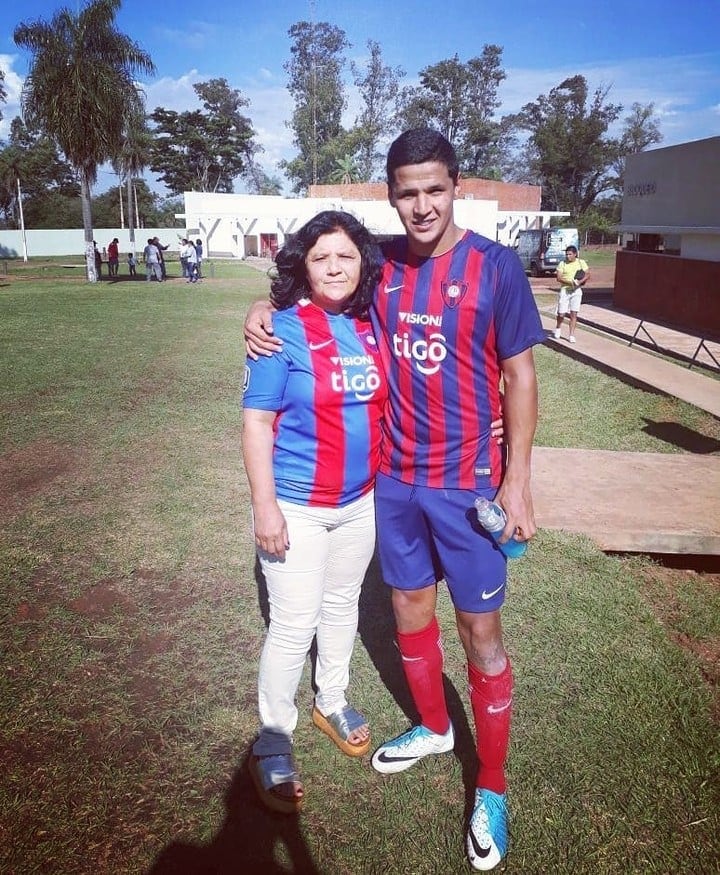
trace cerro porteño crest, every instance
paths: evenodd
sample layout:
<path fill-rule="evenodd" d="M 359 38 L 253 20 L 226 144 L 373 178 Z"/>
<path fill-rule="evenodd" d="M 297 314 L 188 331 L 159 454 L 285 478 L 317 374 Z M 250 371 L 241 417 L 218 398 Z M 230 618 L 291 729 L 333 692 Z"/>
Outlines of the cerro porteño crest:
<path fill-rule="evenodd" d="M 451 280 L 442 282 L 441 289 L 443 300 L 445 305 L 450 308 L 456 308 L 465 296 L 468 288 L 467 283 L 459 280 Z"/>

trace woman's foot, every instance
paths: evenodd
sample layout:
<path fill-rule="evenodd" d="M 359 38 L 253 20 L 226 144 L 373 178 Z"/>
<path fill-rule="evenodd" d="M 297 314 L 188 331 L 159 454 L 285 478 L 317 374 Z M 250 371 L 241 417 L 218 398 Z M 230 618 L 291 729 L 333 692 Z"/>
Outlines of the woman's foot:
<path fill-rule="evenodd" d="M 253 783 L 263 804 L 271 810 L 287 814 L 294 814 L 299 812 L 302 806 L 304 791 L 295 767 L 294 761 L 291 753 L 262 756 L 250 755 L 248 766 Z"/>
<path fill-rule="evenodd" d="M 324 716 L 315 705 L 312 714 L 313 723 L 332 740 L 341 751 L 352 758 L 362 756 L 369 750 L 371 742 L 370 730 L 366 720 L 362 714 L 349 705 L 345 705 L 342 709 L 332 714 Z"/>

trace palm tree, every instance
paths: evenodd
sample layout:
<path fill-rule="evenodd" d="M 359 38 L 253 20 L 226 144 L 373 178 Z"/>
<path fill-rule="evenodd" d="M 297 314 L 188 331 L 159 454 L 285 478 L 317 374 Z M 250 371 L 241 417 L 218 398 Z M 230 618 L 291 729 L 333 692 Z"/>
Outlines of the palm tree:
<path fill-rule="evenodd" d="M 76 171 L 80 183 L 88 280 L 96 282 L 90 197 L 90 187 L 96 181 L 98 165 L 117 157 L 121 150 L 126 117 L 143 111 L 142 95 L 132 76 L 138 73 L 154 74 L 154 65 L 149 55 L 115 27 L 115 18 L 121 6 L 121 0 L 94 0 L 76 15 L 66 8 L 59 9 L 49 22 L 41 19 L 18 25 L 14 32 L 15 43 L 33 54 L 30 70 L 23 87 L 22 106 L 27 120 L 35 122 L 56 142 Z"/>
<path fill-rule="evenodd" d="M 125 179 L 127 191 L 128 221 L 130 247 L 135 253 L 135 223 L 137 216 L 133 220 L 132 180 L 136 177 L 141 175 L 149 160 L 149 154 L 151 139 L 151 135 L 148 129 L 144 112 L 127 115 L 120 152 L 112 161 L 113 168 L 120 177 Z M 122 204 L 122 193 L 119 186 L 118 192 Z"/>
<path fill-rule="evenodd" d="M 358 176 L 358 172 L 354 158 L 347 152 L 344 156 L 335 160 L 335 168 L 331 175 L 331 181 L 343 184 L 351 184 Z"/>

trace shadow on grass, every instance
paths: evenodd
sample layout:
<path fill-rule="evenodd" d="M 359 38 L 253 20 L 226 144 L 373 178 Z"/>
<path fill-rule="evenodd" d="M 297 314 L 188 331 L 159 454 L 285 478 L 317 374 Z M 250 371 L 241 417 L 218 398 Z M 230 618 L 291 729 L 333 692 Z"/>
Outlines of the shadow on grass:
<path fill-rule="evenodd" d="M 720 451 L 720 442 L 716 439 L 702 434 L 679 423 L 664 421 L 656 421 L 643 417 L 645 424 L 641 430 L 651 436 L 692 453 L 699 454 L 711 454 Z"/>
<path fill-rule="evenodd" d="M 298 817 L 273 813 L 265 809 L 258 800 L 247 767 L 248 753 L 235 774 L 225 798 L 226 818 L 220 830 L 209 845 L 202 846 L 181 842 L 173 842 L 164 849 L 147 875 L 229 875 L 240 872 L 286 873 L 291 872 L 320 875 L 302 834 Z"/>
<path fill-rule="evenodd" d="M 359 634 L 369 656 L 378 673 L 380 680 L 393 697 L 411 725 L 419 724 L 419 717 L 406 682 L 398 649 L 395 644 L 395 627 L 391 599 L 391 588 L 383 582 L 378 560 L 375 555 L 367 571 L 360 598 L 359 613 Z M 455 730 L 455 742 L 454 753 L 461 766 L 466 798 L 466 818 L 470 816 L 474 802 L 477 761 L 474 731 L 470 727 L 463 702 L 454 685 L 445 674 L 444 688 L 448 711 Z M 462 647 L 456 627 L 442 629 L 446 647 Z M 397 726 L 397 735 L 406 730 L 406 726 Z M 387 739 L 376 739 L 380 743 Z"/>
<path fill-rule="evenodd" d="M 366 573 L 360 596 L 358 633 L 381 682 L 392 696 L 411 726 L 419 724 L 419 717 L 407 685 L 395 639 L 396 630 L 391 599 L 391 588 L 383 582 L 378 558 L 375 554 Z M 444 674 L 444 689 L 448 709 L 455 732 L 454 753 L 461 766 L 466 798 L 466 818 L 470 816 L 474 803 L 477 762 L 475 735 L 469 724 L 463 701 L 452 682 Z M 266 629 L 269 624 L 269 607 L 266 583 L 258 560 L 256 560 L 254 574 L 257 586 L 259 607 Z M 455 625 L 443 630 L 446 646 L 462 647 Z M 310 653 L 313 670 L 312 682 L 315 690 L 314 673 L 317 652 L 314 641 Z M 408 727 L 398 725 L 397 735 Z M 375 746 L 388 739 L 376 738 Z M 372 724 L 372 715 L 368 714 L 369 718 Z"/>

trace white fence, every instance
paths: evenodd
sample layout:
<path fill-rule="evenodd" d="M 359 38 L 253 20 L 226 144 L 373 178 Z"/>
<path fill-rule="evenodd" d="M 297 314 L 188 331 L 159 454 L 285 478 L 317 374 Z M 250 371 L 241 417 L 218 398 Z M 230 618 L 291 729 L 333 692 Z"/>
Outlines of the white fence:
<path fill-rule="evenodd" d="M 85 246 L 83 229 L 63 229 L 59 230 L 26 230 L 27 257 L 40 256 L 77 256 L 81 261 L 84 256 Z M 143 228 L 135 230 L 135 251 L 141 253 L 149 238 L 157 236 L 162 245 L 169 246 L 169 252 L 177 253 L 180 241 L 186 234 L 185 229 L 169 228 Z M 117 236 L 122 260 L 131 249 L 128 229 L 112 228 L 98 228 L 92 231 L 100 253 Z M 18 230 L 0 230 L 0 258 L 23 258 L 22 232 Z"/>

